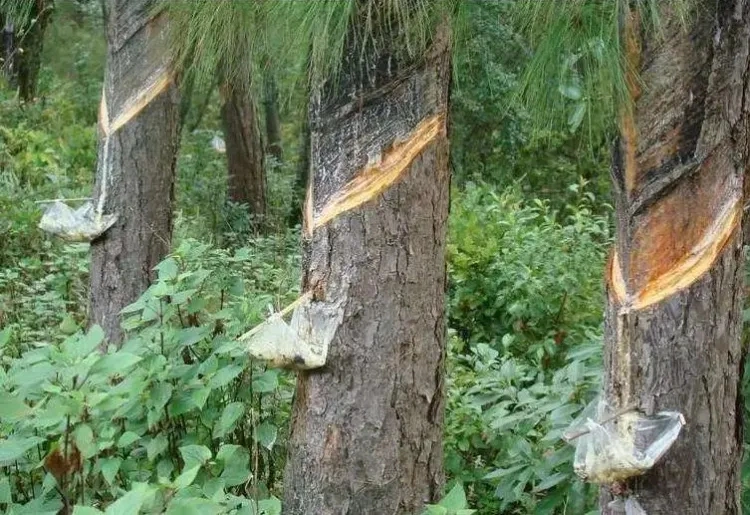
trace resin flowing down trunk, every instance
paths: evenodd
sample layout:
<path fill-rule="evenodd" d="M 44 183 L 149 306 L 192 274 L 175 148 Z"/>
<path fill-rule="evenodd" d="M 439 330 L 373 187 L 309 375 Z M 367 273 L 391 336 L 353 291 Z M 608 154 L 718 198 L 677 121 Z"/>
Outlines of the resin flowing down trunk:
<path fill-rule="evenodd" d="M 171 245 L 174 174 L 179 140 L 179 98 L 170 68 L 166 18 L 164 12 L 155 10 L 155 2 L 148 0 L 109 0 L 106 5 L 108 50 L 104 86 L 99 116 L 100 136 L 95 192 L 96 212 L 118 214 L 118 221 L 101 237 L 92 243 L 91 282 L 91 317 L 93 322 L 102 326 L 111 343 L 120 343 L 123 335 L 120 325 L 120 310 L 137 299 L 148 287 L 155 276 L 153 269 L 167 254 Z"/>
<path fill-rule="evenodd" d="M 415 61 L 405 58 L 383 34 L 379 53 L 358 39 L 356 26 L 349 34 L 340 76 L 314 95 L 310 113 L 310 179 L 304 223 L 306 237 L 304 290 L 314 292 L 318 303 L 340 306 L 343 315 L 333 338 L 324 369 L 300 372 L 294 404 L 285 481 L 284 513 L 296 515 L 320 515 L 415 514 L 440 497 L 443 483 L 442 437 L 444 412 L 445 306 L 446 271 L 445 250 L 449 194 L 449 145 L 446 129 L 450 72 L 450 40 L 444 27 L 437 32 L 428 53 Z M 374 63 L 367 71 L 360 68 L 362 61 Z"/>
<path fill-rule="evenodd" d="M 673 446 L 651 472 L 617 487 L 626 489 L 649 515 L 683 514 L 740 514 L 740 467 L 742 452 L 742 407 L 739 389 L 743 358 L 741 342 L 743 292 L 743 186 L 748 146 L 748 81 L 750 29 L 750 3 L 745 0 L 698 0 L 687 28 L 667 2 L 660 4 L 662 31 L 645 35 L 635 13 L 627 13 L 622 25 L 626 59 L 630 68 L 629 87 L 635 106 L 623 112 L 620 124 L 621 137 L 614 153 L 612 172 L 616 202 L 616 242 L 609 268 L 605 363 L 605 388 L 608 402 L 618 409 L 633 405 L 646 415 L 665 410 L 682 412 L 687 423 Z M 609 487 L 602 488 L 602 513 L 615 513 L 607 506 L 612 497 Z"/>

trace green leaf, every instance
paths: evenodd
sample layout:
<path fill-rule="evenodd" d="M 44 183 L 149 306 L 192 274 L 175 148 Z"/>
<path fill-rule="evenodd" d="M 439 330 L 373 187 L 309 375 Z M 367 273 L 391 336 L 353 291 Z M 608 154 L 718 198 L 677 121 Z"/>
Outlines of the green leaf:
<path fill-rule="evenodd" d="M 189 469 L 187 469 L 177 477 L 173 483 L 173 487 L 177 490 L 185 488 L 191 485 L 195 479 L 201 467 L 200 465 L 196 465 Z"/>
<path fill-rule="evenodd" d="M 73 435 L 75 443 L 82 455 L 84 459 L 92 458 L 97 452 L 97 447 L 92 429 L 86 424 L 82 424 L 75 428 Z"/>
<path fill-rule="evenodd" d="M 101 374 L 110 376 L 115 374 L 124 375 L 127 370 L 142 360 L 142 358 L 136 355 L 121 351 L 119 351 L 112 354 L 108 354 L 103 356 L 94 364 L 90 370 L 91 374 Z"/>
<path fill-rule="evenodd" d="M 12 496 L 9 477 L 4 475 L 0 480 L 0 504 L 8 504 L 12 503 Z"/>
<path fill-rule="evenodd" d="M 165 515 L 214 515 L 226 512 L 220 504 L 207 499 L 196 497 L 190 497 L 186 498 L 176 498 L 171 501 Z"/>
<path fill-rule="evenodd" d="M 249 467 L 249 461 L 250 457 L 247 449 L 241 446 L 229 444 L 221 445 L 221 447 L 215 458 L 225 466 L 220 477 L 225 481 L 228 488 L 245 483 L 250 475 Z"/>
<path fill-rule="evenodd" d="M 213 434 L 213 438 L 220 438 L 227 434 L 234 426 L 244 412 L 244 405 L 239 402 L 234 402 L 227 405 L 224 409 L 221 416 L 214 429 Z"/>
<path fill-rule="evenodd" d="M 177 331 L 177 341 L 182 346 L 191 346 L 210 336 L 211 328 L 207 326 L 201 326 L 199 327 L 190 327 Z"/>
<path fill-rule="evenodd" d="M 187 445 L 179 448 L 180 455 L 182 456 L 184 463 L 184 469 L 189 469 L 197 465 L 203 465 L 211 458 L 212 454 L 210 450 L 206 446 L 200 445 Z"/>
<path fill-rule="evenodd" d="M 158 277 L 159 281 L 169 280 L 174 279 L 178 276 L 179 271 L 179 267 L 177 261 L 172 257 L 168 257 L 159 263 L 154 269 L 158 271 Z"/>
<path fill-rule="evenodd" d="M 0 394 L 0 420 L 10 422 L 14 422 L 24 418 L 30 413 L 31 409 L 19 398 L 6 391 L 2 391 Z"/>
<path fill-rule="evenodd" d="M 0 351 L 6 345 L 7 345 L 10 340 L 12 333 L 12 327 L 8 326 L 1 330 L 0 331 Z"/>
<path fill-rule="evenodd" d="M 259 376 L 253 379 L 252 386 L 253 391 L 257 393 L 266 393 L 273 392 L 278 386 L 278 371 L 274 370 L 268 370 Z"/>
<path fill-rule="evenodd" d="M 126 431 L 128 432 L 123 433 L 119 439 L 116 445 L 120 448 L 124 448 L 129 446 L 140 439 L 141 437 L 137 434 L 131 431 Z"/>
<path fill-rule="evenodd" d="M 467 502 L 462 484 L 457 483 L 440 502 L 439 505 L 452 511 L 467 508 Z"/>
<path fill-rule="evenodd" d="M 0 440 L 0 463 L 5 463 L 14 461 L 20 458 L 28 451 L 40 443 L 44 442 L 44 438 L 36 437 L 19 438 L 15 436 L 12 436 L 5 440 Z"/>
<path fill-rule="evenodd" d="M 65 340 L 63 344 L 63 351 L 64 355 L 72 359 L 79 359 L 88 356 L 99 347 L 104 339 L 104 333 L 102 329 L 99 325 L 93 325 L 90 329 L 84 336 L 78 337 L 71 337 Z"/>
<path fill-rule="evenodd" d="M 167 382 L 160 382 L 152 387 L 150 394 L 150 401 L 154 409 L 158 411 L 162 411 L 171 397 L 173 390 L 173 388 L 171 384 Z"/>
<path fill-rule="evenodd" d="M 123 459 L 115 457 L 116 458 L 105 458 L 99 459 L 100 468 L 102 475 L 107 482 L 111 487 L 114 483 L 114 480 L 119 470 Z"/>
<path fill-rule="evenodd" d="M 255 436 L 258 443 L 270 451 L 274 445 L 277 438 L 278 428 L 274 425 L 266 421 L 265 421 L 257 427 Z"/>
<path fill-rule="evenodd" d="M 535 491 L 539 492 L 546 490 L 555 486 L 569 478 L 569 474 L 559 472 L 549 476 L 542 481 L 535 487 Z"/>
<path fill-rule="evenodd" d="M 150 440 L 146 447 L 148 460 L 152 461 L 163 452 L 167 449 L 168 443 L 168 439 L 166 435 L 160 432 L 157 436 Z"/>
<path fill-rule="evenodd" d="M 102 512 L 94 508 L 76 505 L 73 511 L 73 515 L 103 515 L 104 512 Z"/>
<path fill-rule="evenodd" d="M 237 365 L 230 365 L 220 368 L 211 378 L 208 384 L 213 389 L 224 387 L 239 375 L 243 371 L 244 367 Z"/>
<path fill-rule="evenodd" d="M 147 485 L 142 483 L 136 483 L 131 491 L 130 491 L 106 509 L 105 515 L 138 515 L 142 505 L 153 495 L 154 490 Z"/>
<path fill-rule="evenodd" d="M 78 325 L 70 314 L 66 313 L 63 319 L 59 325 L 59 329 L 63 334 L 70 335 L 75 334 L 79 329 Z"/>
<path fill-rule="evenodd" d="M 267 499 L 260 500 L 258 503 L 258 508 L 262 515 L 281 515 L 282 511 L 281 510 L 282 507 L 281 502 L 278 498 L 272 496 L 271 498 Z"/>

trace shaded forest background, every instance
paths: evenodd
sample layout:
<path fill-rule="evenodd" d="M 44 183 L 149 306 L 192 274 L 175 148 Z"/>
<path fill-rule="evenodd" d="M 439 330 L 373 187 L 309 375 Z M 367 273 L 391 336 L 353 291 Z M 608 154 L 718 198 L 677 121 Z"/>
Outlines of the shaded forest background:
<path fill-rule="evenodd" d="M 575 479 L 571 466 L 573 449 L 559 441 L 562 433 L 600 387 L 604 263 L 612 235 L 608 170 L 610 136 L 580 133 L 580 119 L 573 115 L 566 129 L 540 130 L 514 97 L 528 48 L 505 21 L 505 3 L 472 2 L 456 55 L 450 119 L 453 178 L 449 239 L 449 331 L 448 396 L 444 442 L 449 486 L 462 483 L 470 506 L 480 513 L 583 513 L 594 508 L 596 491 Z M 183 127 L 177 170 L 174 254 L 158 267 L 160 282 L 129 313 L 138 315 L 149 306 L 172 307 L 156 326 L 143 323 L 146 316 L 132 316 L 126 323 L 135 336 L 122 347 L 124 352 L 155 330 L 180 352 L 143 354 L 137 373 L 114 390 L 123 400 L 103 404 L 76 437 L 90 465 L 79 473 L 105 504 L 120 497 L 132 482 L 153 483 L 198 464 L 205 467 L 175 491 L 186 499 L 212 501 L 218 489 L 263 500 L 265 513 L 275 513 L 294 376 L 252 363 L 232 339 L 264 318 L 268 305 L 285 306 L 298 295 L 300 270 L 299 225 L 306 91 L 297 86 L 298 69 L 273 69 L 279 88 L 282 154 L 266 153 L 268 211 L 261 234 L 245 205 L 228 201 L 226 155 L 220 151 L 223 135 L 218 87 L 193 90 Z M 96 163 L 96 127 L 104 67 L 105 46 L 100 5 L 60 0 L 46 33 L 36 102 L 20 104 L 10 88 L 0 88 L 0 353 L 3 363 L 0 379 L 20 381 L 33 392 L 45 343 L 87 342 L 94 349 L 102 335 L 81 332 L 88 320 L 88 244 L 67 244 L 39 232 L 40 200 L 90 196 Z M 0 504 L 30 502 L 30 513 L 43 513 L 48 500 L 39 493 L 53 486 L 38 467 L 11 470 L 7 456 L 0 455 L 0 463 L 9 473 L 0 480 Z M 143 424 L 155 428 L 138 435 L 116 422 L 130 402 L 143 403 Z M 185 360 L 201 363 L 201 379 L 181 374 Z M 67 357 L 44 354 L 48 366 L 65 371 Z M 59 391 L 59 403 L 76 402 L 75 392 Z M 86 395 L 103 394 L 110 386 L 92 384 Z M 745 466 L 743 484 L 750 482 L 750 470 Z M 168 302 L 157 289 L 170 288 Z M 94 447 L 84 443 L 96 434 Z M 2 424 L 17 423 L 10 415 Z M 258 89 L 255 103 L 264 102 Z"/>

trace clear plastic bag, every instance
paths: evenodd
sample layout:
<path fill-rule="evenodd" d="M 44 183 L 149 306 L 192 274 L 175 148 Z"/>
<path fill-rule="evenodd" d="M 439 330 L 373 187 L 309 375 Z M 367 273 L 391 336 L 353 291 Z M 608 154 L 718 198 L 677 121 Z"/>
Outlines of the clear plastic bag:
<path fill-rule="evenodd" d="M 41 230 L 57 236 L 68 241 L 83 242 L 93 241 L 111 227 L 117 220 L 117 214 L 97 216 L 92 204 L 89 200 L 75 210 L 60 201 L 54 201 L 47 206 L 38 226 Z"/>
<path fill-rule="evenodd" d="M 615 411 L 603 401 L 597 399 L 573 423 L 563 438 L 576 447 L 574 459 L 574 469 L 577 475 L 587 482 L 602 484 L 610 484 L 643 474 L 654 466 L 657 461 L 663 456 L 676 440 L 685 422 L 683 415 L 678 412 L 667 411 L 658 413 L 652 416 L 646 416 L 634 410 Z"/>
<path fill-rule="evenodd" d="M 324 302 L 313 302 L 309 295 L 298 300 L 289 325 L 283 320 L 284 311 L 271 315 L 267 320 L 244 335 L 240 339 L 246 343 L 249 354 L 255 358 L 267 361 L 270 366 L 280 368 L 290 368 L 304 370 L 319 368 L 325 364 L 329 346 L 343 318 L 343 311 L 338 304 L 332 304 Z"/>

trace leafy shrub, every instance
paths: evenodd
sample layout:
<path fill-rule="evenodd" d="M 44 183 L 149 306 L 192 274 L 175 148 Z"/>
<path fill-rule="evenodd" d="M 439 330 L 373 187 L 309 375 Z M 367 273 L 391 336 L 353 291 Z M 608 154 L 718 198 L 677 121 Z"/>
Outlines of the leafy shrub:
<path fill-rule="evenodd" d="M 585 331 L 600 324 L 603 301 L 602 275 L 606 246 L 609 240 L 607 218 L 593 214 L 589 206 L 596 200 L 593 196 L 584 196 L 579 205 L 567 207 L 564 212 L 555 213 L 542 200 L 525 201 L 511 189 L 499 194 L 489 186 L 468 184 L 465 191 L 455 193 L 450 227 L 449 252 L 449 321 L 461 339 L 470 344 L 485 343 L 504 354 L 521 357 L 542 368 L 552 368 L 564 362 L 565 349 L 586 339 Z"/>
<path fill-rule="evenodd" d="M 573 449 L 560 441 L 561 434 L 595 393 L 601 373 L 602 270 L 609 237 L 607 219 L 592 213 L 593 195 L 578 191 L 580 203 L 555 213 L 545 201 L 525 201 L 512 189 L 499 194 L 485 184 L 468 184 L 464 191 L 454 193 L 449 242 L 449 322 L 453 332 L 449 354 L 447 419 L 445 435 L 446 465 L 449 476 L 466 483 L 470 501 L 482 513 L 549 514 L 562 512 L 564 505 L 570 513 L 584 513 L 592 498 L 591 490 L 575 479 L 571 468 Z"/>
<path fill-rule="evenodd" d="M 278 242 L 258 242 L 257 251 L 245 248 L 233 253 L 193 241 L 183 242 L 175 253 L 158 266 L 159 280 L 122 313 L 129 337 L 120 349 L 109 348 L 103 355 L 95 351 L 107 345 L 98 326 L 55 342 L 35 341 L 25 350 L 8 346 L 12 336 L 9 329 L 0 333 L 2 364 L 0 371 L 0 433 L 10 436 L 0 442 L 0 465 L 5 470 L 0 486 L 0 504 L 37 513 L 56 512 L 65 502 L 119 513 L 119 509 L 165 510 L 169 513 L 259 513 L 279 513 L 279 502 L 272 496 L 283 464 L 283 425 L 288 415 L 291 387 L 289 377 L 251 361 L 236 338 L 249 324 L 260 319 L 268 303 L 285 303 L 294 295 L 298 261 L 285 242 L 295 241 L 292 234 Z M 274 260 L 271 254 L 281 246 L 286 255 Z"/>

